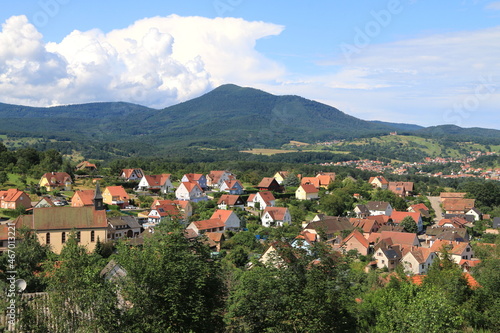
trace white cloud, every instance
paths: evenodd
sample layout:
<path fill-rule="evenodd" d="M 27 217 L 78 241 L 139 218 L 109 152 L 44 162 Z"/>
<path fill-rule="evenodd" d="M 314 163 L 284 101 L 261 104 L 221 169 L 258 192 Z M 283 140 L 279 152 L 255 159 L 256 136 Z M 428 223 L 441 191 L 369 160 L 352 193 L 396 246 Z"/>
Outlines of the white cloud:
<path fill-rule="evenodd" d="M 498 108 L 494 105 L 500 105 L 500 64 L 497 59 L 500 52 L 500 27 L 479 30 L 428 36 L 384 44 L 376 44 L 370 45 L 347 63 L 342 55 L 330 61 L 319 63 L 324 69 L 325 74 L 312 76 L 305 75 L 291 79 L 286 83 L 286 87 L 268 88 L 275 93 L 279 91 L 297 94 L 335 106 L 347 113 L 363 119 L 378 119 L 386 121 L 415 123 L 428 126 L 451 123 L 466 127 L 477 126 L 499 128 L 498 117 Z"/>
<path fill-rule="evenodd" d="M 492 2 L 488 4 L 487 4 L 485 8 L 489 10 L 493 10 L 496 11 L 500 10 L 500 1 L 496 1 Z"/>
<path fill-rule="evenodd" d="M 140 20 L 126 28 L 105 33 L 96 29 L 88 31 L 74 31 L 58 43 L 44 43 L 42 36 L 24 15 L 12 17 L 3 24 L 0 34 L 0 96 L 4 96 L 1 102 L 30 105 L 70 104 L 94 101 L 128 101 L 159 108 L 180 102 L 197 96 L 220 84 L 229 82 L 238 84 L 251 85 L 261 81 L 272 80 L 284 74 L 284 67 L 268 59 L 255 50 L 256 41 L 261 38 L 280 34 L 284 27 L 262 22 L 249 22 L 242 19 L 222 18 L 183 17 L 172 15 L 167 17 L 157 17 Z"/>

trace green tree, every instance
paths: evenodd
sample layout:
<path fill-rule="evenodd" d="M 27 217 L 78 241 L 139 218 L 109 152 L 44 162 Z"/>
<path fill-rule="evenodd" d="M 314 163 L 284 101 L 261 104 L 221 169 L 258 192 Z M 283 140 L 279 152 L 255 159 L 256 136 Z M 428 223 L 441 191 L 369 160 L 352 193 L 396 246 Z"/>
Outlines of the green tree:
<path fill-rule="evenodd" d="M 418 229 L 417 225 L 414 219 L 410 216 L 405 216 L 407 217 L 404 217 L 400 224 L 400 226 L 402 226 L 406 232 L 411 233 L 417 233 Z"/>
<path fill-rule="evenodd" d="M 155 232 L 149 237 L 145 238 L 143 248 L 131 247 L 124 244 L 119 245 L 117 260 L 127 272 L 127 276 L 122 281 L 123 298 L 133 306 L 126 311 L 126 327 L 133 332 L 143 331 L 150 332 L 215 332 L 220 330 L 222 322 L 221 317 L 224 293 L 224 289 L 220 274 L 218 262 L 211 260 L 209 247 L 198 240 L 192 241 L 186 239 L 183 228 L 177 223 L 169 221 L 155 228 Z"/>
<path fill-rule="evenodd" d="M 0 185 L 1 185 L 5 184 L 8 180 L 8 176 L 7 172 L 3 171 L 0 171 Z"/>
<path fill-rule="evenodd" d="M 44 264 L 48 295 L 47 310 L 40 306 L 34 309 L 37 313 L 22 320 L 23 331 L 29 331 L 33 330 L 40 331 L 40 327 L 44 327 L 46 331 L 59 332 L 85 332 L 116 331 L 121 320 L 118 305 L 118 296 L 115 289 L 111 283 L 107 283 L 100 275 L 103 265 L 101 257 L 88 253 L 85 247 L 79 245 L 75 234 L 71 233 L 59 257 L 53 257 Z"/>

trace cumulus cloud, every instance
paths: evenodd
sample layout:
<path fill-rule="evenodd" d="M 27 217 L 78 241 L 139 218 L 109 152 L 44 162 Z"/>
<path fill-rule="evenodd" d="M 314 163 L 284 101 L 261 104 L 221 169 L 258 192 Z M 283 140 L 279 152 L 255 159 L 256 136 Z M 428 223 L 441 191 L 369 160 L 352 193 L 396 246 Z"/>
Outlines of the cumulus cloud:
<path fill-rule="evenodd" d="M 352 57 L 351 61 L 346 61 L 342 54 L 331 60 L 318 63 L 324 70 L 324 74 L 298 77 L 288 83 L 288 90 L 294 93 L 300 92 L 310 98 L 335 106 L 348 113 L 364 119 L 378 119 L 386 121 L 407 122 L 428 126 L 449 123 L 467 127 L 476 126 L 487 127 L 498 126 L 498 111 L 496 105 L 500 104 L 500 65 L 497 58 L 500 53 L 500 26 L 481 30 L 432 35 L 383 44 L 374 44 L 367 47 Z"/>
<path fill-rule="evenodd" d="M 25 16 L 13 16 L 3 24 L 0 34 L 0 93 L 3 102 L 30 105 L 45 105 L 68 104 L 95 101 L 127 101 L 160 108 L 195 97 L 220 84 L 229 82 L 251 86 L 260 81 L 272 80 L 284 73 L 284 68 L 255 50 L 256 41 L 261 38 L 280 34 L 284 27 L 262 22 L 251 22 L 234 18 L 221 18 L 183 17 L 172 15 L 167 17 L 157 17 L 140 20 L 128 27 L 105 33 L 96 29 L 88 31 L 73 31 L 59 43 L 44 43 L 43 37 Z"/>

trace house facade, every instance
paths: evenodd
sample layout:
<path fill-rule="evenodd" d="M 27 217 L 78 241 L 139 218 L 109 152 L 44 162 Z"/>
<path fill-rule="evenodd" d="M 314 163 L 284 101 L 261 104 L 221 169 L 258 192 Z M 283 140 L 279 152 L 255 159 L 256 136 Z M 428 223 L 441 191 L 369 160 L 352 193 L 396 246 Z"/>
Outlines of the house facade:
<path fill-rule="evenodd" d="M 241 221 L 239 217 L 233 211 L 229 210 L 228 210 L 219 209 L 215 210 L 211 217 L 211 219 L 215 219 L 217 218 L 221 220 L 224 224 L 225 228 L 225 230 L 239 230 L 241 225 Z"/>
<path fill-rule="evenodd" d="M 133 169 L 122 169 L 120 176 L 120 178 L 121 178 L 127 181 L 137 181 L 141 179 L 144 175 L 144 172 L 139 168 L 135 168 Z"/>
<path fill-rule="evenodd" d="M 263 191 L 255 193 L 254 193 L 249 196 L 247 203 L 248 207 L 256 208 L 262 210 L 266 209 L 268 207 L 274 207 L 275 203 L 275 198 L 273 194 L 269 191 Z"/>
<path fill-rule="evenodd" d="M 71 191 L 72 189 L 73 182 L 70 175 L 65 172 L 52 172 L 48 173 L 45 173 L 41 178 L 39 182 L 39 187 L 44 187 L 48 192 L 56 190 L 63 191 Z"/>
<path fill-rule="evenodd" d="M 30 197 L 24 192 L 17 189 L 9 189 L 5 191 L 0 191 L 0 208 L 5 209 L 17 209 L 23 207 L 26 209 L 31 208 L 32 206 Z"/>
<path fill-rule="evenodd" d="M 201 187 L 197 183 L 193 182 L 182 182 L 176 190 L 175 195 L 178 200 L 182 200 L 194 202 L 204 201 L 208 200 L 208 198 L 203 191 Z"/>
<path fill-rule="evenodd" d="M 109 205 L 116 205 L 120 207 L 120 208 L 124 208 L 125 206 L 129 205 L 129 198 L 130 198 L 128 194 L 123 187 L 124 186 L 109 186 L 102 192 L 103 202 Z"/>
<path fill-rule="evenodd" d="M 266 207 L 261 218 L 262 225 L 266 227 L 280 227 L 286 224 L 290 224 L 292 221 L 290 213 L 287 207 Z"/>
<path fill-rule="evenodd" d="M 144 175 L 139 182 L 137 189 L 139 191 L 150 191 L 159 192 L 165 194 L 172 192 L 173 186 L 171 180 L 171 174 L 160 174 L 158 175 Z"/>
<path fill-rule="evenodd" d="M 419 248 L 414 248 L 406 253 L 401 260 L 401 262 L 403 265 L 405 272 L 416 275 L 421 274 L 426 274 L 431 266 L 436 256 L 436 255 L 430 248 L 426 248 L 418 247 Z"/>
<path fill-rule="evenodd" d="M 319 190 L 313 185 L 307 184 L 303 184 L 298 187 L 295 193 L 295 198 L 299 200 L 314 200 L 319 198 Z"/>

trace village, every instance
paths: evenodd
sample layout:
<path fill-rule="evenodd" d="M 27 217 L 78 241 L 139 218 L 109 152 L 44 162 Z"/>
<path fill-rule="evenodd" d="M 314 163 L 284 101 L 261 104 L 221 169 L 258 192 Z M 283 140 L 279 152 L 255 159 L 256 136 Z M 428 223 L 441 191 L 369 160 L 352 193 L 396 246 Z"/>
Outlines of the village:
<path fill-rule="evenodd" d="M 328 190 L 337 179 L 335 173 L 320 173 L 314 176 L 291 175 L 288 171 L 279 171 L 255 184 L 249 195 L 241 182 L 229 171 L 215 170 L 206 175 L 193 173 L 184 175 L 180 180 L 174 181 L 170 174 L 146 175 L 142 169 L 123 169 L 119 178 L 130 186 L 107 186 L 101 189 L 99 178 L 92 178 L 93 189 L 77 189 L 69 174 L 62 172 L 45 172 L 38 185 L 45 188 L 47 193 L 69 191 L 74 194 L 67 200 L 48 195 L 33 203 L 25 192 L 15 189 L 0 191 L 0 207 L 9 209 L 26 208 L 26 213 L 12 220 L 2 222 L 0 238 L 0 252 L 6 252 L 8 241 L 8 224 L 18 229 L 26 227 L 36 230 L 39 242 L 50 247 L 53 252 L 60 253 L 70 233 L 76 233 L 78 242 L 90 252 L 94 251 L 97 243 L 114 242 L 121 239 L 139 246 L 164 220 L 173 220 L 184 226 L 186 238 L 203 237 L 215 255 L 221 251 L 227 238 L 241 230 L 247 230 L 251 223 L 267 228 L 280 228 L 294 224 L 300 227 L 299 232 L 291 242 L 267 242 L 265 236 L 256 235 L 267 248 L 256 256 L 267 265 L 269 258 L 279 257 L 280 246 L 307 249 L 317 242 L 324 242 L 340 253 L 366 259 L 366 269 L 394 270 L 400 264 L 408 275 L 425 275 L 435 259 L 445 247 L 453 260 L 467 274 L 481 261 L 474 256 L 471 231 L 477 222 L 492 219 L 489 215 L 481 213 L 475 205 L 475 199 L 466 198 L 466 193 L 442 192 L 439 197 L 432 197 L 427 203 L 417 202 L 412 182 L 392 182 L 381 176 L 371 177 L 367 183 L 373 191 L 389 191 L 409 206 L 404 210 L 398 210 L 386 201 L 367 201 L 358 193 L 352 193 L 354 205 L 341 216 L 329 216 L 321 211 L 308 220 L 293 221 L 290 209 L 282 204 L 283 193 L 288 192 L 289 199 L 319 203 L 320 196 L 328 196 Z M 213 202 L 211 215 L 204 219 L 193 219 L 201 213 L 192 211 L 201 202 Z M 496 236 L 500 227 L 500 217 L 495 217 L 485 232 Z M 282 184 L 290 181 L 290 176 L 297 178 L 292 192 Z M 86 161 L 77 167 L 95 171 L 96 165 Z M 137 206 L 139 194 L 147 198 L 150 205 Z M 354 179 L 344 179 L 344 183 L 358 181 Z M 105 207 L 113 207 L 106 212 Z"/>

